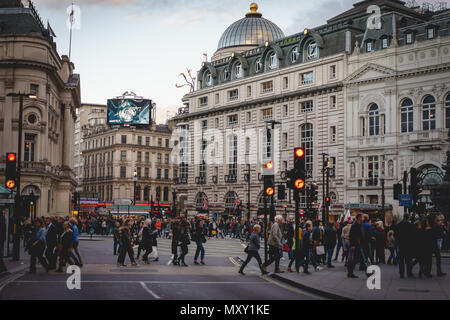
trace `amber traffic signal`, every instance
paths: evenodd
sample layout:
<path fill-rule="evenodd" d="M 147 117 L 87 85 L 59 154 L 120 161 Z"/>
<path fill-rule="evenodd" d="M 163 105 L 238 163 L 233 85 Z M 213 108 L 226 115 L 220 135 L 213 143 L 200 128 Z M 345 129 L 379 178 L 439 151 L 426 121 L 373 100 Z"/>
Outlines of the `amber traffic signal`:
<path fill-rule="evenodd" d="M 5 184 L 6 188 L 10 189 L 14 189 L 16 186 L 17 175 L 16 164 L 16 154 L 14 153 L 7 153 L 6 156 L 5 180 Z"/>
<path fill-rule="evenodd" d="M 300 190 L 304 189 L 305 185 L 305 181 L 302 179 L 297 179 L 294 181 L 294 185 L 295 189 Z"/>
<path fill-rule="evenodd" d="M 269 196 L 273 196 L 274 194 L 274 188 L 272 187 L 267 187 L 265 190 L 266 195 Z"/>

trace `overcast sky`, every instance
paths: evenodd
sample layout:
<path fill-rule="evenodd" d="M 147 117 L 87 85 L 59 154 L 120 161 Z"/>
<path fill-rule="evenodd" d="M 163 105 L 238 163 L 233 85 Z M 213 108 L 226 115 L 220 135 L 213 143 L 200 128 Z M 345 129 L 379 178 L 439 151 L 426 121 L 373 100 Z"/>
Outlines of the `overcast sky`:
<path fill-rule="evenodd" d="M 205 52 L 210 58 L 217 48 L 218 42 L 222 34 L 228 26 L 246 14 L 252 1 L 244 0 L 219 1 L 215 0 L 73 0 L 80 9 L 80 17 L 76 17 L 75 25 L 81 28 L 73 30 L 72 51 L 72 59 L 76 68 L 76 72 L 81 74 L 82 99 L 83 103 L 93 103 L 106 104 L 106 100 L 130 91 L 153 100 L 157 103 L 157 122 L 162 123 L 182 106 L 181 97 L 189 91 L 188 87 L 177 89 L 174 85 L 183 83 L 182 78 L 177 76 L 187 68 L 192 69 L 194 76 L 199 69 Z M 299 32 L 306 27 L 312 28 L 324 24 L 326 20 L 350 8 L 357 0 L 259 0 L 258 5 L 263 17 L 275 23 L 288 35 Z M 35 0 L 35 4 L 45 24 L 48 18 L 55 34 L 59 54 L 68 54 L 69 32 L 67 25 L 68 15 L 66 11 L 72 0 Z"/>

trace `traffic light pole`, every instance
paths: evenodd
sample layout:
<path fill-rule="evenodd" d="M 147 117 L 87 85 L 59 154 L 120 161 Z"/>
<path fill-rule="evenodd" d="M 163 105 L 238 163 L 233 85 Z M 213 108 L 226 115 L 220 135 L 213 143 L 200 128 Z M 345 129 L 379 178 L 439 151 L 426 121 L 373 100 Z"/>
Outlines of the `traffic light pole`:
<path fill-rule="evenodd" d="M 21 188 L 21 171 L 22 149 L 22 135 L 23 113 L 23 95 L 19 94 L 19 114 L 18 137 L 18 148 L 17 169 L 16 192 L 14 210 L 13 250 L 13 260 L 17 262 L 20 258 L 20 235 L 21 229 L 20 222 L 20 218 L 22 214 Z"/>
<path fill-rule="evenodd" d="M 300 246 L 299 231 L 300 220 L 299 213 L 299 191 L 295 189 L 294 188 L 294 192 L 295 210 L 295 246 L 296 250 L 299 250 Z"/>
<path fill-rule="evenodd" d="M 404 171 L 403 180 L 403 193 L 406 194 L 408 193 L 407 183 L 408 177 L 408 172 L 406 171 Z M 406 214 L 408 209 L 407 208 L 405 205 L 404 210 L 404 214 Z"/>
<path fill-rule="evenodd" d="M 328 154 L 322 153 L 323 160 L 322 163 L 322 187 L 323 191 L 322 212 L 322 221 L 325 222 L 326 209 L 325 208 L 326 204 L 325 201 L 326 197 L 325 174 L 325 165 L 326 167 L 325 160 L 325 156 Z"/>
<path fill-rule="evenodd" d="M 330 176 L 329 173 L 329 169 L 327 165 L 326 170 L 326 197 L 330 196 L 329 195 L 329 180 Z M 329 204 L 330 203 L 326 202 L 326 220 L 323 222 L 324 224 L 329 222 Z"/>
<path fill-rule="evenodd" d="M 268 229 L 267 220 L 267 214 L 268 210 L 267 205 L 267 195 L 264 194 L 263 196 L 264 206 L 264 263 L 266 263 L 268 259 L 268 254 L 267 235 Z"/>

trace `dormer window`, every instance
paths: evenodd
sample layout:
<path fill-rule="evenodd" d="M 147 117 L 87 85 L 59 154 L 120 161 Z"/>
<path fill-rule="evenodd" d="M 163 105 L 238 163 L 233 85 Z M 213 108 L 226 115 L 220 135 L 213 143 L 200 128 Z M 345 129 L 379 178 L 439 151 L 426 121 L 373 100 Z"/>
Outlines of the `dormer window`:
<path fill-rule="evenodd" d="M 428 28 L 427 29 L 427 39 L 430 40 L 435 38 L 435 29 L 434 27 L 430 27 Z"/>
<path fill-rule="evenodd" d="M 278 67 L 277 59 L 277 55 L 274 53 L 272 53 L 269 57 L 269 65 L 270 69 L 274 69 Z"/>
<path fill-rule="evenodd" d="M 207 86 L 212 86 L 212 78 L 211 73 L 208 72 L 205 76 L 205 81 Z"/>
<path fill-rule="evenodd" d="M 366 52 L 372 52 L 373 50 L 373 41 L 371 40 L 367 40 L 366 43 Z"/>
<path fill-rule="evenodd" d="M 317 44 L 316 42 L 312 42 L 308 45 L 307 52 L 307 56 L 309 60 L 314 59 L 318 57 L 318 51 Z"/>
<path fill-rule="evenodd" d="M 230 73 L 229 72 L 228 68 L 226 68 L 224 69 L 223 78 L 224 80 L 228 80 L 229 78 Z"/>
<path fill-rule="evenodd" d="M 412 44 L 413 42 L 413 34 L 412 32 L 408 32 L 407 34 L 406 32 L 405 39 L 406 44 Z"/>
<path fill-rule="evenodd" d="M 260 72 L 262 68 L 262 66 L 261 59 L 257 59 L 255 63 L 255 70 L 256 72 Z"/>
<path fill-rule="evenodd" d="M 389 39 L 386 37 L 382 38 L 381 41 L 382 49 L 384 49 L 388 48 L 389 44 Z"/>
<path fill-rule="evenodd" d="M 298 60 L 299 56 L 299 51 L 298 47 L 295 47 L 291 52 L 291 62 L 294 63 Z"/>
<path fill-rule="evenodd" d="M 243 71 L 242 66 L 239 62 L 237 65 L 236 63 L 235 70 L 236 78 L 242 78 L 243 76 Z"/>

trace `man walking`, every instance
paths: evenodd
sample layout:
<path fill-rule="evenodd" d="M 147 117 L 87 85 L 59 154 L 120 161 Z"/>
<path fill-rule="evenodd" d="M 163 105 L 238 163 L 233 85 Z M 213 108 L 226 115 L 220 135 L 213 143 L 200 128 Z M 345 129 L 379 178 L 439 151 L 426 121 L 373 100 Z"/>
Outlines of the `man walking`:
<path fill-rule="evenodd" d="M 51 218 L 46 218 L 47 231 L 46 236 L 46 240 L 47 248 L 46 246 L 45 256 L 47 260 L 49 265 L 49 269 L 56 269 L 57 256 L 56 255 L 55 251 L 57 244 L 57 231 L 55 226 Z"/>
<path fill-rule="evenodd" d="M 336 235 L 336 231 L 333 225 L 333 223 L 329 223 L 324 233 L 324 244 L 327 256 L 327 267 L 330 268 L 334 268 L 334 267 L 331 262 L 331 261 L 336 244 L 336 240 L 337 236 Z"/>
<path fill-rule="evenodd" d="M 269 249 L 269 254 L 270 258 L 267 262 L 263 264 L 264 269 L 275 261 L 275 273 L 282 273 L 285 271 L 281 271 L 279 267 L 281 257 L 280 255 L 280 251 L 282 248 L 281 239 L 282 241 L 282 235 L 281 226 L 280 226 L 283 222 L 283 218 L 280 214 L 275 217 L 275 222 L 272 227 L 268 241 Z"/>
<path fill-rule="evenodd" d="M 411 245 L 414 235 L 414 225 L 409 222 L 409 214 L 405 213 L 403 220 L 394 226 L 394 232 L 397 242 L 399 250 L 398 254 L 398 258 L 400 278 L 404 278 L 405 270 L 405 263 L 406 265 L 407 276 L 410 278 L 413 278 L 412 269 L 413 266 L 412 259 L 413 254 Z"/>
<path fill-rule="evenodd" d="M 362 218 L 362 214 L 356 214 L 356 221 L 352 225 L 350 229 L 349 239 L 350 241 L 350 248 L 348 256 L 347 267 L 347 278 L 358 278 L 353 272 L 355 266 L 361 252 L 361 246 L 363 234 Z"/>

